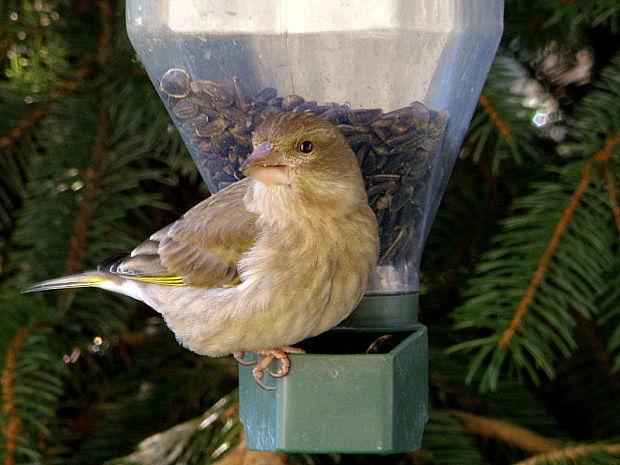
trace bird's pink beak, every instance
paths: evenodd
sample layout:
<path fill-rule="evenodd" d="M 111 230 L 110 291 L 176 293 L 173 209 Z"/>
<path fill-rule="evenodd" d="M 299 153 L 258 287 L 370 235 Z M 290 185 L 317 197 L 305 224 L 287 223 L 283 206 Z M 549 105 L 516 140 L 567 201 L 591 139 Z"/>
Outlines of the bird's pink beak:
<path fill-rule="evenodd" d="M 241 171 L 246 175 L 266 184 L 290 184 L 290 164 L 279 150 L 277 150 L 269 141 L 264 141 L 255 147 L 254 151 L 250 155 L 240 167 Z"/>

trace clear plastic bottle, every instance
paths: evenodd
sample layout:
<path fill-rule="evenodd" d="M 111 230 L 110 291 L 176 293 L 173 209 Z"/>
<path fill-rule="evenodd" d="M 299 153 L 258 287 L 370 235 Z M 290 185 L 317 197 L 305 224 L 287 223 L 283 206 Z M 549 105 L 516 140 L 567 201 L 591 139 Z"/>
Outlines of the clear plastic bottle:
<path fill-rule="evenodd" d="M 426 237 L 502 33 L 503 2 L 498 0 L 127 0 L 127 27 L 131 41 L 191 153 L 208 187 L 214 192 L 240 178 L 239 165 L 250 152 L 250 133 L 268 114 L 283 111 L 311 111 L 339 126 L 358 156 L 367 185 L 369 200 L 379 219 L 381 230 L 381 259 L 367 293 L 377 295 L 415 295 L 419 288 L 419 263 Z"/>

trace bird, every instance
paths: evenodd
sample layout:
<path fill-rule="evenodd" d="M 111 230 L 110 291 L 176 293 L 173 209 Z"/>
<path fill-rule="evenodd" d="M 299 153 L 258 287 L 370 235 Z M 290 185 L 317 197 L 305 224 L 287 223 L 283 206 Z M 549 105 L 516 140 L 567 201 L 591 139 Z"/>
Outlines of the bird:
<path fill-rule="evenodd" d="M 334 328 L 353 311 L 363 296 L 378 259 L 379 236 L 376 216 L 369 205 L 362 175 L 355 155 L 341 132 L 332 124 L 307 112 L 286 112 L 267 117 L 252 134 L 252 151 L 239 168 L 246 177 L 224 188 L 191 208 L 175 222 L 159 230 L 128 253 L 117 254 L 102 262 L 97 269 L 34 284 L 23 292 L 70 288 L 94 287 L 126 295 L 143 302 L 159 312 L 182 346 L 198 354 L 213 357 L 231 355 L 242 364 L 255 364 L 252 373 L 257 385 L 266 390 L 275 389 L 263 381 L 265 369 L 274 377 L 286 376 L 291 368 L 288 354 L 304 352 L 294 344 Z M 249 363 L 243 360 L 247 352 L 257 353 L 261 361 Z M 280 361 L 279 369 L 273 373 L 268 367 L 276 359 Z"/>

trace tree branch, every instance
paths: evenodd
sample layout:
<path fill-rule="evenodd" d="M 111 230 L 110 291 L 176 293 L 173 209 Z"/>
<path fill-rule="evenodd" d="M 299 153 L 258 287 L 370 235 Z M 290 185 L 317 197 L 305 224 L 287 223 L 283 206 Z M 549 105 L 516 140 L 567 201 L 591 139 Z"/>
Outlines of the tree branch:
<path fill-rule="evenodd" d="M 607 166 L 604 172 L 604 178 L 606 186 L 609 199 L 617 229 L 620 233 L 620 208 L 618 204 L 617 193 L 611 169 Z"/>
<path fill-rule="evenodd" d="M 529 430 L 515 425 L 491 418 L 481 416 L 462 411 L 455 410 L 450 413 L 463 423 L 464 427 L 472 433 L 490 439 L 495 439 L 530 453 L 545 453 L 557 449 L 556 445 L 548 439 Z"/>
<path fill-rule="evenodd" d="M 557 224 L 550 240 L 541 257 L 532 279 L 509 325 L 498 342 L 500 349 L 508 346 L 526 314 L 541 283 L 550 262 L 554 255 L 568 225 L 578 207 L 580 200 L 595 177 L 592 171 L 595 164 L 608 164 L 616 147 L 620 142 L 620 134 L 617 133 L 607 138 L 601 150 L 595 154 L 587 164 L 583 167 L 580 181 L 575 190 L 568 205 Z M 615 195 L 615 190 L 613 190 L 614 198 L 611 206 L 617 210 L 617 202 L 614 207 Z"/>
<path fill-rule="evenodd" d="M 546 271 L 550 262 L 554 255 L 567 227 L 575 212 L 583 195 L 594 178 L 592 174 L 592 162 L 585 165 L 582 171 L 581 179 L 560 219 L 557 223 L 551 238 L 541 257 L 532 279 L 529 284 L 525 294 L 520 303 L 509 325 L 498 342 L 498 346 L 503 349 L 507 347 L 511 342 L 514 335 L 518 329 L 532 302 L 535 294 L 543 280 Z"/>
<path fill-rule="evenodd" d="M 601 451 L 613 455 L 620 455 L 620 444 L 599 444 L 575 446 L 556 450 L 536 455 L 513 465 L 537 465 L 563 461 L 566 459 L 575 460 L 598 451 Z"/>
<path fill-rule="evenodd" d="M 82 268 L 88 233 L 91 223 L 91 207 L 99 187 L 102 166 L 107 149 L 107 144 L 112 132 L 110 118 L 106 106 L 101 104 L 99 114 L 99 124 L 97 130 L 97 134 L 92 153 L 90 164 L 86 172 L 85 194 L 79 206 L 79 211 L 73 225 L 69 254 L 65 266 L 65 274 L 73 274 Z M 97 4 L 100 14 L 101 22 L 97 52 L 97 60 L 100 65 L 104 65 L 109 58 L 112 47 L 112 41 L 114 29 L 114 10 L 113 0 L 98 0 Z"/>
<path fill-rule="evenodd" d="M 600 369 L 607 379 L 616 395 L 620 398 L 620 380 L 613 370 L 613 364 L 610 358 L 609 353 L 600 338 L 595 328 L 589 320 L 572 307 L 571 312 L 577 323 L 579 329 L 585 336 L 587 342 L 595 358 Z"/>
<path fill-rule="evenodd" d="M 41 325 L 32 325 L 21 329 L 13 339 L 10 344 L 7 351 L 0 379 L 2 398 L 2 412 L 5 418 L 6 427 L 4 433 L 6 443 L 5 448 L 4 465 L 14 465 L 17 445 L 17 440 L 22 428 L 22 423 L 17 414 L 13 390 L 13 377 L 21 350 L 29 335 Z"/>
<path fill-rule="evenodd" d="M 60 83 L 57 89 L 48 96 L 54 102 L 46 102 L 42 104 L 28 115 L 17 122 L 13 128 L 4 136 L 0 137 L 0 149 L 14 144 L 29 129 L 38 123 L 42 118 L 51 113 L 53 107 L 58 101 L 63 99 L 72 93 L 84 82 L 84 78 L 90 73 L 91 69 L 90 65 L 85 65 L 72 73 L 72 80 L 67 80 Z"/>
<path fill-rule="evenodd" d="M 111 134 L 111 125 L 107 110 L 103 104 L 100 108 L 99 119 L 99 125 L 96 139 L 91 158 L 90 164 L 86 172 L 86 178 L 84 195 L 82 200 L 79 205 L 79 211 L 73 223 L 72 232 L 68 257 L 65 264 L 65 274 L 72 274 L 80 270 L 83 264 L 83 258 L 86 248 L 88 232 L 91 224 L 91 206 L 95 199 L 96 193 L 99 187 L 102 165 L 107 149 L 107 142 Z"/>
<path fill-rule="evenodd" d="M 492 104 L 488 97 L 484 93 L 480 95 L 479 101 L 480 105 L 484 108 L 494 122 L 498 128 L 501 134 L 504 138 L 508 139 L 512 137 L 512 130 L 504 120 L 499 113 Z"/>

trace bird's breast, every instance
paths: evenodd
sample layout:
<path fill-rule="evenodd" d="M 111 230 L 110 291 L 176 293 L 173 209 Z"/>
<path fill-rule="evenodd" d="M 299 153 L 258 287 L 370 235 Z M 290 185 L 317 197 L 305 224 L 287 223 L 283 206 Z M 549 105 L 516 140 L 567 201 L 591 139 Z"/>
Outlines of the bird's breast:
<path fill-rule="evenodd" d="M 215 356 L 240 351 L 255 350 L 294 344 L 304 339 L 321 333 L 336 325 L 349 315 L 363 295 L 376 260 L 376 230 L 372 226 L 373 216 L 354 214 L 340 218 L 309 218 L 303 215 L 278 223 L 269 220 L 262 222 L 257 242 L 238 263 L 242 283 L 235 288 L 214 290 L 206 289 L 168 289 L 176 295 L 166 297 L 162 302 L 176 302 L 172 308 L 158 308 L 183 345 L 197 353 Z"/>

